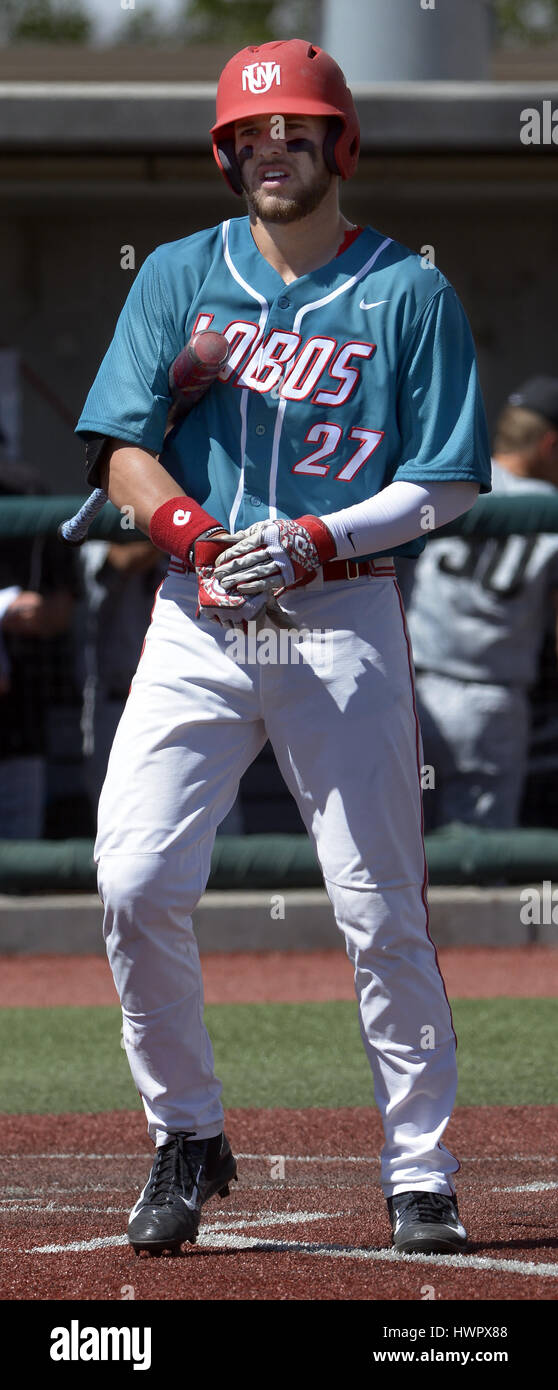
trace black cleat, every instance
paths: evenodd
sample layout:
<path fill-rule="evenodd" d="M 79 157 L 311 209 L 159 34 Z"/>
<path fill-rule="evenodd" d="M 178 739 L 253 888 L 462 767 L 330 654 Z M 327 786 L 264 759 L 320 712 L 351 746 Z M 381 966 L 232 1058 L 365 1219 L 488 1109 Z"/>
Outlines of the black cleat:
<path fill-rule="evenodd" d="M 225 1134 L 203 1140 L 195 1139 L 187 1131 L 170 1135 L 169 1141 L 157 1149 L 149 1179 L 129 1216 L 128 1237 L 136 1253 L 145 1250 L 154 1255 L 160 1255 L 166 1250 L 177 1253 L 184 1242 L 196 1243 L 202 1207 L 216 1192 L 221 1196 L 229 1196 L 229 1182 L 237 1177 L 236 1162 Z"/>
<path fill-rule="evenodd" d="M 395 1249 L 401 1253 L 446 1254 L 463 1252 L 467 1246 L 467 1232 L 459 1220 L 457 1199 L 441 1193 L 419 1190 L 403 1192 L 387 1199 L 388 1210 L 392 1227 L 392 1242 Z"/>

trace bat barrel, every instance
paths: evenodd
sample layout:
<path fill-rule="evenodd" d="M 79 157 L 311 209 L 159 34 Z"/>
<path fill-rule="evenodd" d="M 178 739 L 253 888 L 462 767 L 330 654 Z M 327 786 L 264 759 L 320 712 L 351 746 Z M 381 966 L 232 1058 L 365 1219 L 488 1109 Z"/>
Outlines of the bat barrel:
<path fill-rule="evenodd" d="M 167 432 L 179 415 L 188 411 L 206 392 L 227 361 L 231 347 L 223 335 L 211 330 L 203 330 L 193 336 L 170 366 L 168 379 L 171 392 L 174 398 L 167 421 Z M 97 488 L 74 516 L 61 523 L 58 529 L 58 537 L 69 545 L 79 546 L 85 539 L 91 522 L 109 499 L 107 493 L 101 488 Z"/>
<path fill-rule="evenodd" d="M 193 337 L 173 362 L 169 371 L 169 386 L 176 399 L 184 398 L 188 405 L 193 405 L 202 396 L 225 365 L 230 351 L 230 345 L 222 334 L 209 330 L 204 330 Z"/>

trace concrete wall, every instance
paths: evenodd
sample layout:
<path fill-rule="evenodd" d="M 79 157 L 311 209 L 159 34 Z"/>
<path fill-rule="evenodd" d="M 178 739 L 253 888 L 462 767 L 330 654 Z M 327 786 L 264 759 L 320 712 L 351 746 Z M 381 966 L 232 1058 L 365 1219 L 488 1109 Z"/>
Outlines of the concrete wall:
<path fill-rule="evenodd" d="M 284 918 L 271 921 L 268 892 L 206 892 L 194 914 L 193 921 L 201 952 L 342 949 L 344 944 L 325 891 L 317 889 L 284 892 Z M 84 894 L 20 897 L 0 895 L 0 954 L 105 954 L 102 932 L 103 909 L 96 895 Z M 556 944 L 555 926 L 532 927 L 521 922 L 519 887 L 494 889 L 448 887 L 429 890 L 430 921 L 429 930 L 436 947 L 474 946 L 509 947 Z"/>

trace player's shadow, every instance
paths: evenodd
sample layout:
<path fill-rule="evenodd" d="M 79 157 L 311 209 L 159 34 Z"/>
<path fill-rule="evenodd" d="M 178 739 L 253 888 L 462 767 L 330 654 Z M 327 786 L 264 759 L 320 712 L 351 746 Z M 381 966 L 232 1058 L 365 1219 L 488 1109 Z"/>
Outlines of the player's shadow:
<path fill-rule="evenodd" d="M 210 1247 L 192 1246 L 187 1245 L 174 1252 L 169 1251 L 156 1256 L 141 1254 L 142 1263 L 146 1263 L 154 1258 L 158 1260 L 192 1259 L 233 1257 L 237 1260 L 243 1255 L 251 1256 L 255 1253 L 259 1256 L 276 1256 L 280 1254 L 290 1255 L 295 1254 L 312 1254 L 313 1252 L 307 1248 L 310 1242 L 300 1241 L 284 1242 L 280 1240 L 264 1245 L 263 1240 L 268 1238 L 253 1236 L 254 1245 L 245 1247 L 235 1247 L 214 1245 Z M 388 1241 L 385 1246 L 363 1243 L 348 1245 L 327 1241 L 315 1243 L 323 1246 L 324 1258 L 330 1251 L 333 1256 L 343 1254 L 347 1256 L 365 1250 L 389 1253 L 391 1248 Z"/>
<path fill-rule="evenodd" d="M 491 1252 L 502 1251 L 507 1254 L 511 1251 L 538 1251 L 545 1250 L 558 1254 L 558 1236 L 553 1237 L 529 1238 L 509 1238 L 505 1240 L 498 1240 L 470 1241 L 467 1253 L 481 1253 L 486 1250 Z"/>
<path fill-rule="evenodd" d="M 249 1256 L 254 1254 L 274 1256 L 283 1253 L 288 1255 L 310 1253 L 306 1248 L 311 1242 L 295 1241 L 285 1243 L 280 1240 L 269 1245 L 259 1244 L 259 1236 L 254 1236 L 255 1246 L 241 1248 L 215 1245 L 210 1248 L 197 1246 L 182 1248 L 173 1254 L 169 1253 L 156 1257 L 161 1259 L 214 1258 L 234 1257 L 236 1261 L 244 1254 Z M 511 1258 L 514 1253 L 539 1252 L 543 1251 L 554 1253 L 558 1251 L 558 1241 L 555 1237 L 542 1239 L 469 1241 L 467 1249 L 463 1253 L 464 1258 L 487 1254 L 487 1258 L 500 1251 Z M 361 1242 L 354 1245 L 347 1245 L 329 1241 L 320 1242 L 324 1248 L 324 1257 L 330 1251 L 333 1256 L 343 1254 L 349 1257 L 358 1251 L 365 1250 L 388 1254 L 393 1251 L 390 1243 L 387 1239 L 385 1244 Z"/>

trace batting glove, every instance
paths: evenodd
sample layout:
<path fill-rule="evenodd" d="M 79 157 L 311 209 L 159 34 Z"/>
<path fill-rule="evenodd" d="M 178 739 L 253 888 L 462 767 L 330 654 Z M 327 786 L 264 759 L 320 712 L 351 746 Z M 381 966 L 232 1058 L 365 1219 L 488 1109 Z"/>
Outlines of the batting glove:
<path fill-rule="evenodd" d="M 256 598 L 250 598 L 227 591 L 221 585 L 215 569 L 219 555 L 227 549 L 234 538 L 226 533 L 221 535 L 209 532 L 197 538 L 191 549 L 190 556 L 198 581 L 198 606 L 196 615 L 198 619 L 205 615 L 225 626 L 230 627 L 255 618 L 265 606 L 268 595 L 263 593 Z"/>
<path fill-rule="evenodd" d="M 287 590 L 309 584 L 321 566 L 336 555 L 335 543 L 328 529 L 321 520 L 313 516 L 304 516 L 296 520 L 269 520 L 257 523 L 238 535 L 233 546 L 221 550 L 215 562 L 219 583 L 226 591 L 247 594 L 281 594 Z"/>

